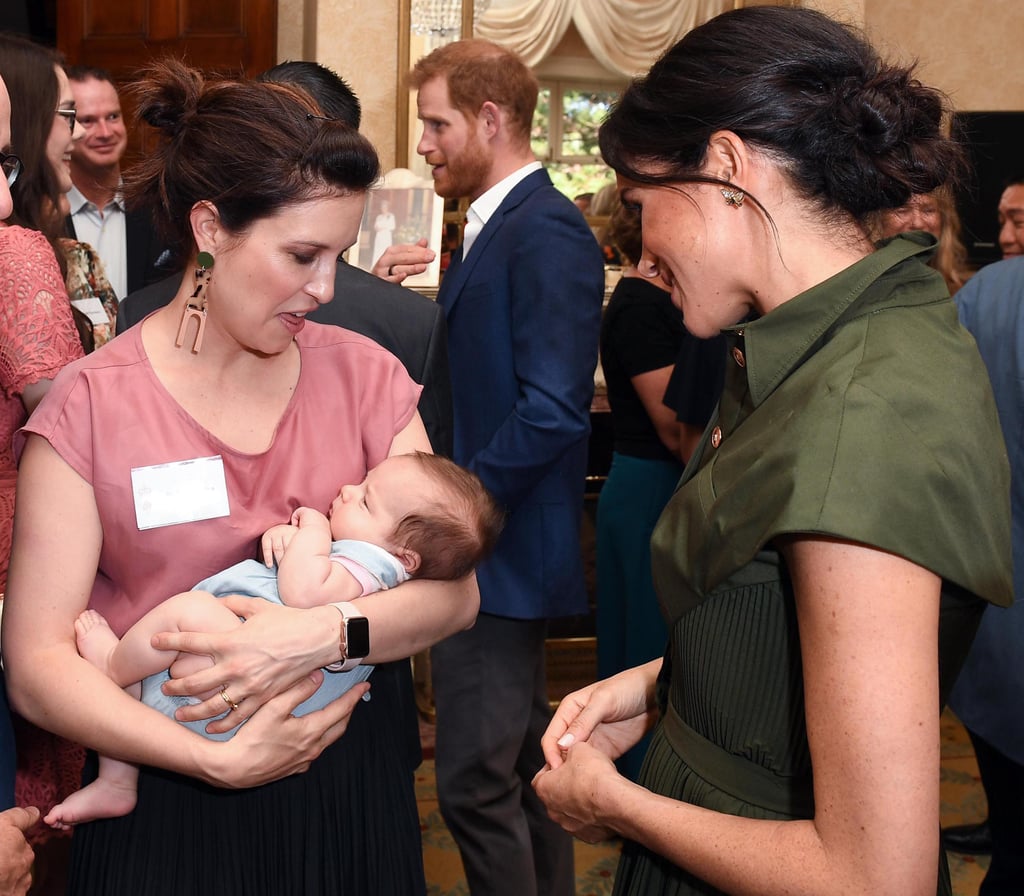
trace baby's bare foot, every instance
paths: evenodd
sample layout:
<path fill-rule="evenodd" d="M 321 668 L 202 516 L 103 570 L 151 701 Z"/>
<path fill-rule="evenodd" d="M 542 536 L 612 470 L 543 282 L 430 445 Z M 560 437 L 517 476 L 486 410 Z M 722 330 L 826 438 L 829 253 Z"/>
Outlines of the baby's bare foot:
<path fill-rule="evenodd" d="M 58 830 L 69 830 L 72 826 L 100 818 L 120 817 L 131 812 L 136 805 L 137 795 L 135 787 L 127 787 L 99 778 L 86 787 L 72 794 L 61 803 L 55 806 L 43 819 L 45 823 Z"/>
<path fill-rule="evenodd" d="M 75 621 L 76 642 L 80 655 L 106 674 L 108 673 L 109 655 L 118 643 L 118 638 L 102 615 L 94 610 L 84 610 Z"/>

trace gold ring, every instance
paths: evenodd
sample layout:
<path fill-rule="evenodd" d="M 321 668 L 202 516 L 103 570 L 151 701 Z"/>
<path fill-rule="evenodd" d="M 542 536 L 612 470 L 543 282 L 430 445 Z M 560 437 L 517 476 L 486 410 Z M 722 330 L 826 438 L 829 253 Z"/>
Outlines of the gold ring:
<path fill-rule="evenodd" d="M 220 696 L 232 711 L 238 710 L 239 704 L 231 700 L 226 691 L 226 684 L 220 692 Z"/>

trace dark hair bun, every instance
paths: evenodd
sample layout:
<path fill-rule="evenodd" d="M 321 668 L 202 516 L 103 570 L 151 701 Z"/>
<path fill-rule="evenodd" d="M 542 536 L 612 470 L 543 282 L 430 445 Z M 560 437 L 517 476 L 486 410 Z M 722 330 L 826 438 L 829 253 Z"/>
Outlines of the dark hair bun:
<path fill-rule="evenodd" d="M 198 107 L 205 81 L 202 73 L 175 59 L 166 59 L 151 66 L 143 72 L 135 90 L 138 118 L 172 138 L 178 136 L 187 120 L 193 115 Z"/>
<path fill-rule="evenodd" d="M 694 177 L 703 162 L 711 134 L 727 129 L 782 161 L 798 190 L 827 210 L 844 211 L 862 222 L 870 212 L 904 205 L 912 194 L 929 192 L 959 174 L 960 150 L 942 133 L 946 106 L 943 95 L 914 79 L 912 67 L 886 64 L 861 35 L 817 11 L 790 7 L 749 7 L 720 15 L 687 34 L 655 64 L 647 75 L 632 84 L 610 115 L 600 134 L 602 155 L 615 170 L 633 179 L 651 181 L 650 168 L 662 169 L 655 179 L 666 182 Z"/>

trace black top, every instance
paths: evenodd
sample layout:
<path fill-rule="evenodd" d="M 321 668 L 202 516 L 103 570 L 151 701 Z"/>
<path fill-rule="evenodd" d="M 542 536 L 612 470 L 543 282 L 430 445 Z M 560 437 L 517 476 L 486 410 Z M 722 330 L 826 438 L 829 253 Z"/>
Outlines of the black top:
<path fill-rule="evenodd" d="M 679 461 L 663 444 L 631 380 L 635 376 L 670 366 L 674 363 L 685 335 L 681 314 L 673 304 L 668 293 L 640 277 L 624 277 L 616 285 L 603 316 L 600 343 L 600 353 L 612 418 L 615 451 L 620 454 L 647 459 Z"/>
<path fill-rule="evenodd" d="M 721 335 L 708 339 L 699 339 L 686 331 L 664 397 L 664 403 L 676 411 L 677 420 L 683 423 L 703 428 L 710 418 L 723 391 L 726 350 L 725 337 Z"/>

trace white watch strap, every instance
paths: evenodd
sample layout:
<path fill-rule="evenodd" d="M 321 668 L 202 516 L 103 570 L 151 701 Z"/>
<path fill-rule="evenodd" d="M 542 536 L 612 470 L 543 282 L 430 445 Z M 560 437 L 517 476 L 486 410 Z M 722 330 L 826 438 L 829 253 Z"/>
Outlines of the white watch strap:
<path fill-rule="evenodd" d="M 365 617 L 365 614 L 355 607 L 351 601 L 334 602 L 330 605 L 336 607 L 344 620 L 355 617 Z M 343 659 L 344 660 L 338 662 L 332 663 L 325 667 L 328 670 L 334 672 L 346 672 L 352 670 L 361 664 L 363 658 Z"/>

